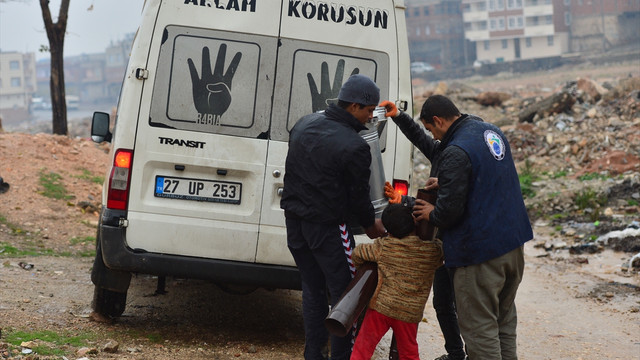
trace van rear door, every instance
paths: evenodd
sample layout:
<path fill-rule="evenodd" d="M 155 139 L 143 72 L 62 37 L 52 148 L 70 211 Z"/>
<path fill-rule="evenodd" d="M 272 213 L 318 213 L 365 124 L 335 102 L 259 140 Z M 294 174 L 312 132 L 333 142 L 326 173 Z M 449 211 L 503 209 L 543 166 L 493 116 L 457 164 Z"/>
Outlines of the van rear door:
<path fill-rule="evenodd" d="M 381 89 L 381 99 L 398 99 L 398 82 L 391 80 L 391 74 L 395 74 L 394 79 L 398 77 L 398 52 L 394 2 L 389 0 L 352 1 L 345 3 L 335 3 L 320 1 L 294 1 L 282 0 L 280 43 L 278 53 L 275 86 L 265 178 L 264 197 L 256 262 L 272 262 L 291 261 L 290 255 L 282 253 L 281 249 L 286 247 L 286 231 L 282 211 L 279 206 L 280 194 L 283 184 L 284 165 L 287 151 L 289 132 L 297 120 L 307 114 L 323 110 L 331 103 L 336 101 L 341 85 L 352 74 L 358 73 L 366 75 L 373 79 Z M 394 125 L 390 132 L 388 124 L 381 127 L 380 142 L 390 149 L 385 160 L 389 165 L 385 176 L 389 179 L 393 178 L 396 130 Z M 403 9 L 398 11 L 403 17 Z"/>
<path fill-rule="evenodd" d="M 150 252 L 250 262 L 255 262 L 268 145 L 270 116 L 280 16 L 280 6 L 265 6 L 266 2 L 242 1 L 221 5 L 217 2 L 193 1 L 163 2 L 160 6 L 145 70 L 150 74 L 144 83 L 137 128 L 117 131 L 136 131 L 128 214 L 127 243 L 131 248 Z"/>

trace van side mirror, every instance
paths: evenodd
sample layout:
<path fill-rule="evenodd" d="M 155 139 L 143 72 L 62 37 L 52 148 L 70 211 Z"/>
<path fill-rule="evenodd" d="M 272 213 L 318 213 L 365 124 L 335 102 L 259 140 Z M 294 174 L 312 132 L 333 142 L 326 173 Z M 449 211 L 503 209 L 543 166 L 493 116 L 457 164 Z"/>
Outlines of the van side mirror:
<path fill-rule="evenodd" d="M 99 143 L 104 141 L 111 142 L 112 136 L 111 132 L 109 130 L 110 119 L 110 115 L 104 112 L 94 112 L 92 119 L 91 133 L 91 137 L 93 141 Z"/>

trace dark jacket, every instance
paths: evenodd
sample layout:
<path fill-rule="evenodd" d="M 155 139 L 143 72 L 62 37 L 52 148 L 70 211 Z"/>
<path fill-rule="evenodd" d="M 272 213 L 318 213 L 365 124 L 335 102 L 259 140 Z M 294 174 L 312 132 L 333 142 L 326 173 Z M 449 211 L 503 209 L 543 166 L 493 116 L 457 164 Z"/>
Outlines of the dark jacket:
<path fill-rule="evenodd" d="M 427 158 L 431 163 L 430 177 L 438 177 L 439 189 L 435 209 L 430 216 L 430 221 L 439 228 L 438 237 L 443 240 L 446 267 L 462 266 L 482 262 L 501 255 L 513 249 L 532 238 L 532 233 L 520 191 L 519 184 L 506 138 L 495 126 L 484 123 L 480 117 L 464 114 L 452 124 L 441 141 L 434 140 L 407 114 L 402 113 L 393 119 L 405 135 Z M 501 135 L 506 146 L 507 158 L 502 165 L 509 164 L 499 189 L 477 185 L 478 176 L 487 178 L 488 161 L 484 166 L 478 155 L 486 149 L 484 140 L 472 143 L 477 146 L 472 147 L 467 139 L 461 142 L 460 128 L 468 127 L 463 132 L 468 131 L 469 124 L 492 129 Z M 403 197 L 403 201 L 411 207 L 415 202 L 414 197 Z M 490 211 L 489 203 L 497 203 Z M 510 192 L 510 196 L 502 196 L 506 192 Z M 496 192 L 501 195 L 492 197 Z M 488 235 L 492 230 L 495 235 Z M 501 239 L 497 234 L 503 234 Z"/>
<path fill-rule="evenodd" d="M 430 177 L 439 177 L 438 173 L 439 169 L 441 154 L 446 146 L 443 142 L 434 139 L 426 133 L 424 129 L 406 113 L 400 112 L 398 116 L 393 119 L 403 133 L 425 156 L 431 163 Z M 468 191 L 466 181 L 460 181 L 455 183 L 453 187 L 448 188 L 438 192 L 438 200 L 442 206 L 453 211 L 452 215 L 456 217 L 460 216 L 464 210 L 464 203 L 459 195 L 465 195 Z M 467 155 L 462 151 L 454 151 L 457 149 L 449 149 L 451 161 L 458 161 L 461 165 L 458 169 L 453 169 L 452 178 L 454 179 L 459 178 L 472 168 Z M 438 220 L 437 226 L 445 226 L 451 224 L 448 215 Z M 415 197 L 403 197 L 403 202 L 409 206 L 415 205 Z M 469 115 L 462 115 L 460 120 L 471 116 Z M 444 141 L 447 141 L 447 136 L 445 135 Z M 425 184 L 418 184 L 420 188 Z M 456 126 L 457 121 L 452 127 Z"/>
<path fill-rule="evenodd" d="M 352 218 L 365 228 L 374 224 L 375 212 L 370 200 L 369 187 L 371 156 L 369 144 L 357 133 L 367 128 L 345 110 L 335 105 L 330 105 L 324 113 L 314 113 L 301 118 L 293 127 L 290 134 L 288 152 L 285 167 L 284 188 L 280 205 L 285 211 L 285 217 L 299 218 L 316 223 L 341 224 Z"/>

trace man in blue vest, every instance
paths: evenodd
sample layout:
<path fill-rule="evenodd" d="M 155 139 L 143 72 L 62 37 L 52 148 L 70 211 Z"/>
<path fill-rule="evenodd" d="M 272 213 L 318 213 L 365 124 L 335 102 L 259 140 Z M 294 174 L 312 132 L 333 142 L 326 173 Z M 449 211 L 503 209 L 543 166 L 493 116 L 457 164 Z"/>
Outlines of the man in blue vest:
<path fill-rule="evenodd" d="M 442 95 L 433 95 L 426 100 L 420 114 L 420 119 L 427 130 L 431 132 L 436 140 L 440 140 L 443 149 L 434 165 L 438 170 L 434 178 L 430 178 L 426 188 L 438 188 L 438 196 L 435 206 L 417 198 L 414 213 L 417 220 L 428 220 L 439 228 L 445 256 L 445 266 L 451 270 L 461 333 L 465 342 L 470 360 L 489 359 L 517 359 L 516 342 L 516 331 L 517 319 L 514 299 L 523 274 L 524 264 L 523 244 L 534 237 L 521 193 L 518 176 L 506 137 L 499 128 L 473 115 L 461 114 L 451 100 Z"/>

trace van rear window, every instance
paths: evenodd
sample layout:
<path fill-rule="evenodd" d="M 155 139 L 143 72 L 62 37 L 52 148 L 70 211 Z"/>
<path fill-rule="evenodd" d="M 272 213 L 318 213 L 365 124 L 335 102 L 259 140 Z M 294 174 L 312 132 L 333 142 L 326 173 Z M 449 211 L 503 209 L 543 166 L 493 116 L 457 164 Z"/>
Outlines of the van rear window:
<path fill-rule="evenodd" d="M 254 138 L 287 141 L 289 131 L 301 116 L 322 110 L 336 98 L 341 85 L 350 74 L 359 73 L 372 77 L 381 89 L 381 98 L 387 98 L 389 86 L 388 72 L 389 60 L 386 54 L 374 51 L 258 35 L 170 25 L 166 27 L 158 61 L 154 85 L 149 122 L 150 126 Z"/>
<path fill-rule="evenodd" d="M 275 64 L 275 52 L 277 39 L 254 35 L 250 36 L 205 29 L 198 29 L 175 26 L 167 26 L 159 56 L 151 106 L 150 125 L 154 126 L 248 137 L 259 137 L 268 131 L 268 119 L 266 115 L 270 106 L 272 87 L 267 83 L 258 81 L 259 74 L 273 78 L 274 68 L 264 65 L 270 63 Z"/>

